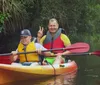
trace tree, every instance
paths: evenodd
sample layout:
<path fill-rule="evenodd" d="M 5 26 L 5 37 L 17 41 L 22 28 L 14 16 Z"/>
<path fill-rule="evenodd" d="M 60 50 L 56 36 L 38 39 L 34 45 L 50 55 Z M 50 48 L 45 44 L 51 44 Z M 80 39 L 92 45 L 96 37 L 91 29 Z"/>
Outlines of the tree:
<path fill-rule="evenodd" d="M 0 7 L 0 13 L 4 15 L 3 16 L 7 15 L 6 18 L 8 19 L 3 19 L 3 24 L 4 22 L 3 27 L 3 29 L 5 33 L 13 33 L 11 32 L 15 30 L 16 29 L 24 27 L 23 26 L 23 18 L 22 11 L 24 11 L 20 9 L 22 9 L 21 6 L 22 6 L 21 3 L 16 0 L 1 0 L 0 3 L 1 4 Z M 1 18 L 0 20 L 2 20 Z"/>

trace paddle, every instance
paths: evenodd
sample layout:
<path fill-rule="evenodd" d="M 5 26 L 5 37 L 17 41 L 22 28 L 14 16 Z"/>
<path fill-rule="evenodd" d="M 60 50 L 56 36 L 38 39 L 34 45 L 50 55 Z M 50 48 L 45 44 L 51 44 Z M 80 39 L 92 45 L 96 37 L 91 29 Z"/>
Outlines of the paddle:
<path fill-rule="evenodd" d="M 90 48 L 88 44 L 87 43 L 79 42 L 80 43 L 76 43 L 69 46 L 65 48 L 58 48 L 45 50 L 42 50 L 42 52 L 53 51 L 54 51 L 65 50 L 63 51 L 67 50 L 73 53 L 78 53 L 87 52 L 89 49 Z M 17 55 L 22 54 L 35 53 L 38 51 L 31 51 L 29 52 L 18 52 Z M 7 53 L 3 54 L 0 54 L 0 56 L 8 56 L 13 54 L 11 53 Z"/>
<path fill-rule="evenodd" d="M 100 56 L 100 51 L 94 51 L 94 52 L 82 53 L 74 53 L 66 55 L 67 56 L 80 56 L 89 55 L 93 55 Z"/>

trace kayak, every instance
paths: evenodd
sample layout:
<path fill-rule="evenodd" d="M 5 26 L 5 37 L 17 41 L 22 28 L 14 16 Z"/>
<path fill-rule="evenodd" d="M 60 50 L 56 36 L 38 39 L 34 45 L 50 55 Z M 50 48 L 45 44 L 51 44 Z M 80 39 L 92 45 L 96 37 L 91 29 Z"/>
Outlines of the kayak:
<path fill-rule="evenodd" d="M 11 64 L 12 63 L 10 57 L 11 56 L 0 56 L 0 63 L 7 64 Z"/>
<path fill-rule="evenodd" d="M 0 64 L 0 84 L 8 83 L 9 82 L 13 82 L 21 80 L 34 79 L 44 78 L 51 77 L 55 75 L 57 76 L 58 75 L 73 73 L 73 72 L 77 71 L 78 68 L 76 63 L 74 62 L 76 61 L 70 61 L 70 62 L 62 64 L 58 65 L 60 64 L 50 65 L 40 65 L 36 62 L 33 63 L 29 66 L 24 66 L 18 63 L 6 64 Z"/>

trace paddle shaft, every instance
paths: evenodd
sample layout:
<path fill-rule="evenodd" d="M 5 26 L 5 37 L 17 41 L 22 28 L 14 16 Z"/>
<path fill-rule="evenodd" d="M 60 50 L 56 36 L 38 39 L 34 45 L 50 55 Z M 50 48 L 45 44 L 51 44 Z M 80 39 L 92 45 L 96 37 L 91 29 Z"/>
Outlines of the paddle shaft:
<path fill-rule="evenodd" d="M 55 51 L 63 50 L 64 51 L 68 49 L 66 48 L 58 48 L 54 49 L 42 50 L 42 52 Z M 38 51 L 31 51 L 27 52 L 18 52 L 17 55 L 22 54 L 27 54 L 32 53 L 36 53 Z M 0 56 L 8 56 L 13 54 L 11 53 L 7 53 L 3 54 L 0 54 Z M 70 49 L 73 50 L 71 49 L 75 50 L 77 48 L 73 49 L 75 48 L 69 48 L 70 51 Z M 79 47 L 78 46 L 78 48 L 79 48 Z"/>
<path fill-rule="evenodd" d="M 62 55 L 65 56 L 82 56 L 89 55 L 93 55 L 95 54 L 87 53 L 71 53 L 73 54 Z"/>
<path fill-rule="evenodd" d="M 67 50 L 73 53 L 78 53 L 87 52 L 89 49 L 90 48 L 88 44 L 86 43 L 79 42 L 81 43 L 76 43 L 69 46 L 65 48 L 58 48 L 52 49 L 42 50 L 42 52 L 52 51 L 56 51 L 63 50 L 63 51 Z M 35 53 L 38 51 L 31 51 L 29 52 L 18 52 L 17 55 L 22 54 Z M 0 56 L 9 56 L 13 54 L 11 53 L 6 53 L 4 54 L 0 54 Z"/>
<path fill-rule="evenodd" d="M 94 51 L 94 52 L 88 52 L 88 53 L 72 53 L 72 54 L 68 54 L 66 56 L 85 56 L 85 55 L 96 55 L 96 56 L 100 56 L 100 51 L 98 50 L 98 51 Z M 65 56 L 65 55 L 64 56 Z"/>

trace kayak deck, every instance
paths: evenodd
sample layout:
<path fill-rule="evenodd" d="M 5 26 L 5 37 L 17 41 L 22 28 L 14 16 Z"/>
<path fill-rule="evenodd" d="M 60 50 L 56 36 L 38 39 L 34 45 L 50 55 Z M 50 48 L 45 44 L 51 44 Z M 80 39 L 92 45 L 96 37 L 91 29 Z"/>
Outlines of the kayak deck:
<path fill-rule="evenodd" d="M 9 83 L 7 82 L 12 82 L 20 80 L 32 79 L 30 78 L 34 79 L 41 78 L 50 77 L 55 75 L 68 74 L 73 72 L 77 70 L 77 63 L 76 65 L 75 61 L 71 61 L 70 63 L 65 63 L 60 65 L 56 64 L 52 66 L 53 65 L 40 65 L 36 64 L 38 65 L 28 66 L 13 65 L 4 64 L 0 64 L 0 84 Z"/>

